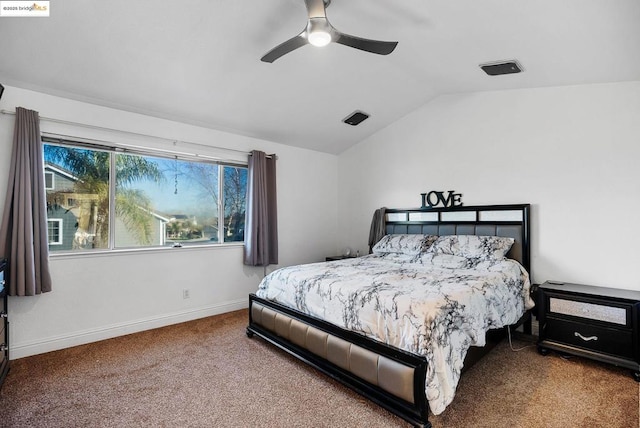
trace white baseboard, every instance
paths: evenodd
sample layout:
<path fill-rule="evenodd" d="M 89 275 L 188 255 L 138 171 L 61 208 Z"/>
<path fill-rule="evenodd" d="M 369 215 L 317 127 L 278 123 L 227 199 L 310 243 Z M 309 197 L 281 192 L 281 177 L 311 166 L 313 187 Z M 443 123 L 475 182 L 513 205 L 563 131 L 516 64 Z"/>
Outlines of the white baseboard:
<path fill-rule="evenodd" d="M 248 307 L 248 299 L 243 299 L 194 309 L 123 323 L 115 324 L 100 328 L 86 330 L 30 342 L 11 344 L 10 351 L 10 359 L 13 360 L 43 353 L 67 348 L 134 333 L 220 314 L 243 309 Z"/>

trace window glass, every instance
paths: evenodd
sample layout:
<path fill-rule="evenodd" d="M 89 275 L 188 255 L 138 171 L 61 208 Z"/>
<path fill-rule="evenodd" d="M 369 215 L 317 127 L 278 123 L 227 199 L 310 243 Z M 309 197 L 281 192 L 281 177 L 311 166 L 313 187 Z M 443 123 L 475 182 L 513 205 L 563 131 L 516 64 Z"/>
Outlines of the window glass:
<path fill-rule="evenodd" d="M 218 164 L 124 154 L 116 154 L 116 205 L 115 246 L 120 247 L 189 245 L 218 242 Z"/>
<path fill-rule="evenodd" d="M 243 241 L 247 183 L 247 167 L 223 165 L 213 162 L 186 160 L 159 155 L 133 154 L 82 147 L 69 146 L 65 145 L 44 143 L 45 174 L 47 185 L 47 207 L 50 250 L 55 251 L 197 245 Z M 110 195 L 110 189 L 116 190 Z"/>
<path fill-rule="evenodd" d="M 224 225 L 224 242 L 240 242 L 244 241 L 244 230 L 247 186 L 247 169 L 238 167 L 224 166 Z"/>
<path fill-rule="evenodd" d="M 47 191 L 47 215 L 49 220 L 59 220 L 67 226 L 58 240 L 60 245 L 50 246 L 50 250 L 79 250 L 108 248 L 109 242 L 109 152 L 51 145 L 44 144 L 45 173 L 51 172 L 54 177 L 55 187 Z"/>
<path fill-rule="evenodd" d="M 55 219 L 53 220 L 48 220 L 48 241 L 49 245 L 62 245 L 62 219 Z"/>
<path fill-rule="evenodd" d="M 54 188 L 54 176 L 52 172 L 46 171 L 45 172 L 44 176 L 45 180 L 45 189 L 48 190 L 53 190 Z"/>

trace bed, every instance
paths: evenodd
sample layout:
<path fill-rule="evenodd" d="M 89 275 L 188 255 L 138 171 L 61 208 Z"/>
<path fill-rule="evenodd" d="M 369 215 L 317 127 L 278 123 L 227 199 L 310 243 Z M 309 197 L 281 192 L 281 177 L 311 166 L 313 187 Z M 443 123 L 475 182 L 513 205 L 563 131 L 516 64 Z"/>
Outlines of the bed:
<path fill-rule="evenodd" d="M 520 204 L 417 209 L 387 209 L 385 217 L 386 236 L 375 245 L 373 253 L 364 257 L 289 267 L 276 270 L 263 279 L 256 294 L 249 295 L 249 317 L 248 336 L 257 335 L 323 372 L 418 427 L 431 427 L 428 417 L 429 411 L 438 415 L 452 402 L 460 375 L 484 355 L 504 337 L 504 326 L 516 327 L 521 324 L 530 332 L 532 302 L 529 296 L 530 242 L 530 205 Z"/>

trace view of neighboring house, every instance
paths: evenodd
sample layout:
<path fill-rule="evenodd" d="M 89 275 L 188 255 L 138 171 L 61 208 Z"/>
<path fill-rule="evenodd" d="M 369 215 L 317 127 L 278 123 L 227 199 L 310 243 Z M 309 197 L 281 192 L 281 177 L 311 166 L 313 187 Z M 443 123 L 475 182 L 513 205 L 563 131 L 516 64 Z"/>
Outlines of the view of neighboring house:
<path fill-rule="evenodd" d="M 44 173 L 47 193 L 48 239 L 50 251 L 62 251 L 76 249 L 85 249 L 96 248 L 95 244 L 97 217 L 97 207 L 100 195 L 96 194 L 80 193 L 76 192 L 76 184 L 80 179 L 71 172 L 60 166 L 49 162 L 45 162 Z M 166 226 L 173 220 L 156 213 L 149 213 L 153 220 L 151 224 L 152 232 L 150 245 L 166 245 Z M 134 247 L 139 245 L 136 237 L 129 233 L 126 225 L 121 218 L 116 217 L 115 222 L 116 247 Z"/>
<path fill-rule="evenodd" d="M 91 212 L 82 209 L 78 201 L 80 199 L 92 200 L 91 195 L 79 195 L 74 192 L 75 184 L 78 180 L 72 173 L 59 166 L 46 162 L 44 167 L 45 187 L 47 191 L 48 240 L 50 251 L 72 250 L 76 233 L 80 224 L 80 216 L 90 217 Z"/>
<path fill-rule="evenodd" d="M 149 214 L 152 218 L 151 227 L 151 241 L 144 245 L 155 246 L 162 246 L 167 245 L 166 236 L 166 226 L 171 220 L 171 219 L 154 212 L 149 212 Z M 130 233 L 127 226 L 121 217 L 116 216 L 115 221 L 115 243 L 116 247 L 124 248 L 131 247 L 136 247 L 140 246 L 138 238 Z"/>
<path fill-rule="evenodd" d="M 100 194 L 78 193 L 76 184 L 80 181 L 73 173 L 58 165 L 45 161 L 45 184 L 47 192 L 48 238 L 50 251 L 62 251 L 66 250 L 100 248 L 96 243 L 98 207 Z M 171 245 L 175 242 L 196 241 L 208 240 L 212 236 L 211 240 L 217 241 L 217 227 L 209 225 L 200 225 L 195 217 L 182 214 L 165 214 L 144 210 L 152 218 L 150 240 L 143 245 L 148 246 L 160 246 Z M 130 230 L 123 218 L 116 216 L 114 225 L 115 246 L 119 248 L 139 247 L 141 244 L 138 239 Z"/>

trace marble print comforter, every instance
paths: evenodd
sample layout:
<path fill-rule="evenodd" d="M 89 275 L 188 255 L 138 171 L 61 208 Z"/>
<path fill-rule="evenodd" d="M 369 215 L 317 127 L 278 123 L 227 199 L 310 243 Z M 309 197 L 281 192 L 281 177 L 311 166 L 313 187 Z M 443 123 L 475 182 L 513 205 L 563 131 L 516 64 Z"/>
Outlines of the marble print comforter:
<path fill-rule="evenodd" d="M 426 378 L 426 396 L 433 414 L 440 414 L 453 399 L 465 356 L 470 346 L 484 346 L 486 330 L 515 323 L 533 303 L 529 297 L 529 276 L 519 263 L 508 259 L 481 263 L 472 268 L 454 269 L 420 256 L 386 254 L 282 268 L 271 273 L 262 280 L 256 295 L 296 309 L 302 312 L 409 352 L 425 356 L 428 363 Z"/>

